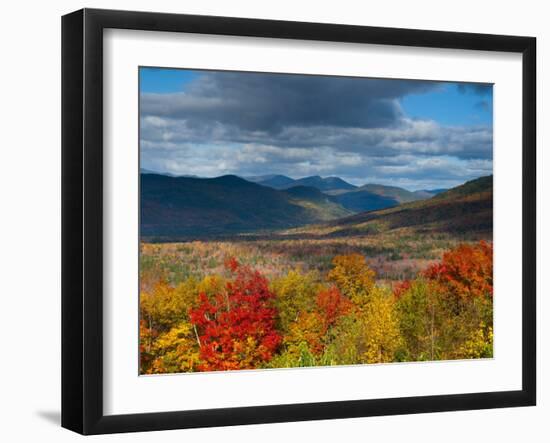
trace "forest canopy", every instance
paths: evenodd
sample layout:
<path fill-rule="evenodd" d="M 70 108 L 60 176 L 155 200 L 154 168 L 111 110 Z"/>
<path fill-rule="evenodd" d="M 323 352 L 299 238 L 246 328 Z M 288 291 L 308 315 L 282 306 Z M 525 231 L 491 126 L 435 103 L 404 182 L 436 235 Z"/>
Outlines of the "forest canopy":
<path fill-rule="evenodd" d="M 298 268 L 269 279 L 258 270 L 232 256 L 226 258 L 223 272 L 206 275 L 202 278 L 191 276 L 174 285 L 162 278 L 142 289 L 140 300 L 140 372 L 144 374 L 245 369 L 277 368 L 482 358 L 490 358 L 493 354 L 493 248 L 491 242 L 481 241 L 474 244 L 463 243 L 445 252 L 440 260 L 432 264 L 412 278 L 396 282 L 377 281 L 376 273 L 361 254 L 337 255 L 332 259 L 329 272 L 305 271 Z"/>

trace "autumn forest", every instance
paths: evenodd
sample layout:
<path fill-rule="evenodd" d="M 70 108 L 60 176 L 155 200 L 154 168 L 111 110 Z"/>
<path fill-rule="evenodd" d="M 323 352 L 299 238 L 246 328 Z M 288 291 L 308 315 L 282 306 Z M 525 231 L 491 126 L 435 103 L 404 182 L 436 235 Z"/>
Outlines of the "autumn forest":
<path fill-rule="evenodd" d="M 139 375 L 240 370 L 258 370 L 493 358 L 493 88 L 491 84 L 418 80 L 140 67 L 139 281 Z"/>
<path fill-rule="evenodd" d="M 377 282 L 375 273 L 360 254 L 337 255 L 333 258 L 330 271 L 322 276 L 317 271 L 304 272 L 297 268 L 270 280 L 259 269 L 240 263 L 236 257 L 226 257 L 223 272 L 207 275 L 201 279 L 191 276 L 174 286 L 163 280 L 159 280 L 142 293 L 140 330 L 141 370 L 144 374 L 242 369 L 278 368 L 433 360 L 480 358 L 492 356 L 492 313 L 493 297 L 492 274 L 492 245 L 484 241 L 472 244 L 460 244 L 443 254 L 442 259 L 418 273 L 416 277 L 391 284 Z"/>

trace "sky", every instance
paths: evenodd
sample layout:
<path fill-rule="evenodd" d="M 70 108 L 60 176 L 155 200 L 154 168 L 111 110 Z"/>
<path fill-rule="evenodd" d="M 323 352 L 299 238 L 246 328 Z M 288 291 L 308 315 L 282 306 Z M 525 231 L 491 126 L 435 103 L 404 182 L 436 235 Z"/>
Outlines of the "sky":
<path fill-rule="evenodd" d="M 141 67 L 140 73 L 140 163 L 142 168 L 163 173 L 209 177 L 233 174 L 244 177 L 273 174 L 281 174 L 296 178 L 314 175 L 339 177 L 356 185 L 371 183 L 400 186 L 410 190 L 448 188 L 477 177 L 492 174 L 493 140 L 493 90 L 490 84 L 304 75 L 191 70 Z"/>

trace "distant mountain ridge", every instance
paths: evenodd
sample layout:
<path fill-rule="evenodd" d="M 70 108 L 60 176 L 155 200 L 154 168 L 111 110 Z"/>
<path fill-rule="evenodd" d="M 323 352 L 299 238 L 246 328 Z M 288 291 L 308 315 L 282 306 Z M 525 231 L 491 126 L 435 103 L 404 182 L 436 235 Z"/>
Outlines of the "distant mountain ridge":
<path fill-rule="evenodd" d="M 315 188 L 332 197 L 332 200 L 349 210 L 355 212 L 361 212 L 392 207 L 404 203 L 433 197 L 436 194 L 429 191 L 413 192 L 394 186 L 389 186 L 377 184 L 368 184 L 358 187 L 347 182 L 338 177 L 332 177 L 310 176 L 299 179 L 295 179 L 282 175 L 264 175 L 266 176 L 245 177 L 245 179 L 261 185 L 281 190 L 288 189 L 298 186 L 305 186 Z"/>
<path fill-rule="evenodd" d="M 309 176 L 294 181 L 292 186 L 296 186 L 298 185 L 314 187 L 321 191 L 342 190 L 352 190 L 358 187 L 349 183 L 338 177 L 329 177 L 323 178 L 319 176 Z"/>
<path fill-rule="evenodd" d="M 144 173 L 141 177 L 141 203 L 140 212 L 141 220 L 140 227 L 142 236 L 163 238 L 182 237 L 219 236 L 290 227 L 334 219 L 352 214 L 350 212 L 316 189 L 300 187 L 286 191 L 280 191 L 248 181 L 233 175 L 211 178 L 170 177 L 163 175 Z"/>
<path fill-rule="evenodd" d="M 395 186 L 376 184 L 366 184 L 362 186 L 353 185 L 338 177 L 333 176 L 323 177 L 316 175 L 296 179 L 280 174 L 268 174 L 255 176 L 242 176 L 244 180 L 278 190 L 287 190 L 299 186 L 313 187 L 332 197 L 330 200 L 353 212 L 361 212 L 392 207 L 407 202 L 431 198 L 445 189 L 411 191 Z M 164 175 L 172 177 L 184 177 L 201 178 L 195 175 L 177 175 L 169 173 L 159 173 L 142 168 L 140 173 Z"/>
<path fill-rule="evenodd" d="M 142 172 L 141 177 L 140 230 L 143 238 L 163 240 L 230 236 L 238 234 L 255 234 L 288 229 L 309 234 L 321 230 L 331 236 L 352 235 L 371 232 L 372 229 L 393 229 L 404 227 L 425 230 L 479 231 L 492 229 L 492 176 L 483 177 L 442 192 L 429 199 L 419 199 L 416 192 L 380 185 L 368 185 L 345 192 L 330 195 L 312 186 L 298 185 L 279 190 L 232 175 L 210 178 L 178 177 Z"/>
<path fill-rule="evenodd" d="M 162 173 L 158 172 L 148 169 L 144 168 L 140 168 L 140 174 L 151 174 L 164 176 L 171 177 L 184 177 L 199 178 L 199 176 L 191 174 L 188 174 L 180 175 L 168 172 L 164 172 Z"/>
<path fill-rule="evenodd" d="M 283 189 L 294 184 L 295 180 L 289 177 L 282 175 L 270 175 L 247 177 L 242 177 L 246 180 L 276 189 Z"/>
<path fill-rule="evenodd" d="M 281 190 L 290 188 L 296 186 L 307 186 L 316 188 L 323 192 L 337 190 L 351 190 L 356 188 L 356 186 L 349 183 L 338 177 L 331 177 L 311 176 L 295 179 L 282 175 L 265 175 L 263 176 L 256 176 L 242 177 L 247 180 L 266 186 Z"/>

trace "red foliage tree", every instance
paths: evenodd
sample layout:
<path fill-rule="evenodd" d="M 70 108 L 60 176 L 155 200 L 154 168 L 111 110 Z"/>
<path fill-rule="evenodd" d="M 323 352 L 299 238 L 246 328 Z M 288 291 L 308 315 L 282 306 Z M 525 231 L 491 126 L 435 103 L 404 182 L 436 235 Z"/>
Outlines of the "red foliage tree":
<path fill-rule="evenodd" d="M 432 265 L 424 272 L 424 276 L 429 279 L 437 282 L 445 289 L 460 299 L 465 300 L 469 300 L 480 297 L 493 297 L 493 244 L 481 241 L 475 245 L 462 244 L 450 251 L 446 252 L 443 256 L 441 263 Z"/>
<path fill-rule="evenodd" d="M 210 299 L 204 294 L 200 294 L 200 306 L 189 311 L 190 319 L 198 329 L 197 335 L 200 346 L 200 355 L 202 363 L 200 369 L 205 371 L 255 368 L 270 360 L 282 340 L 275 327 L 276 310 L 272 303 L 275 296 L 269 289 L 267 280 L 258 272 L 240 264 L 234 259 L 229 259 L 225 265 L 235 278 L 227 283 L 224 293 L 219 293 Z"/>

